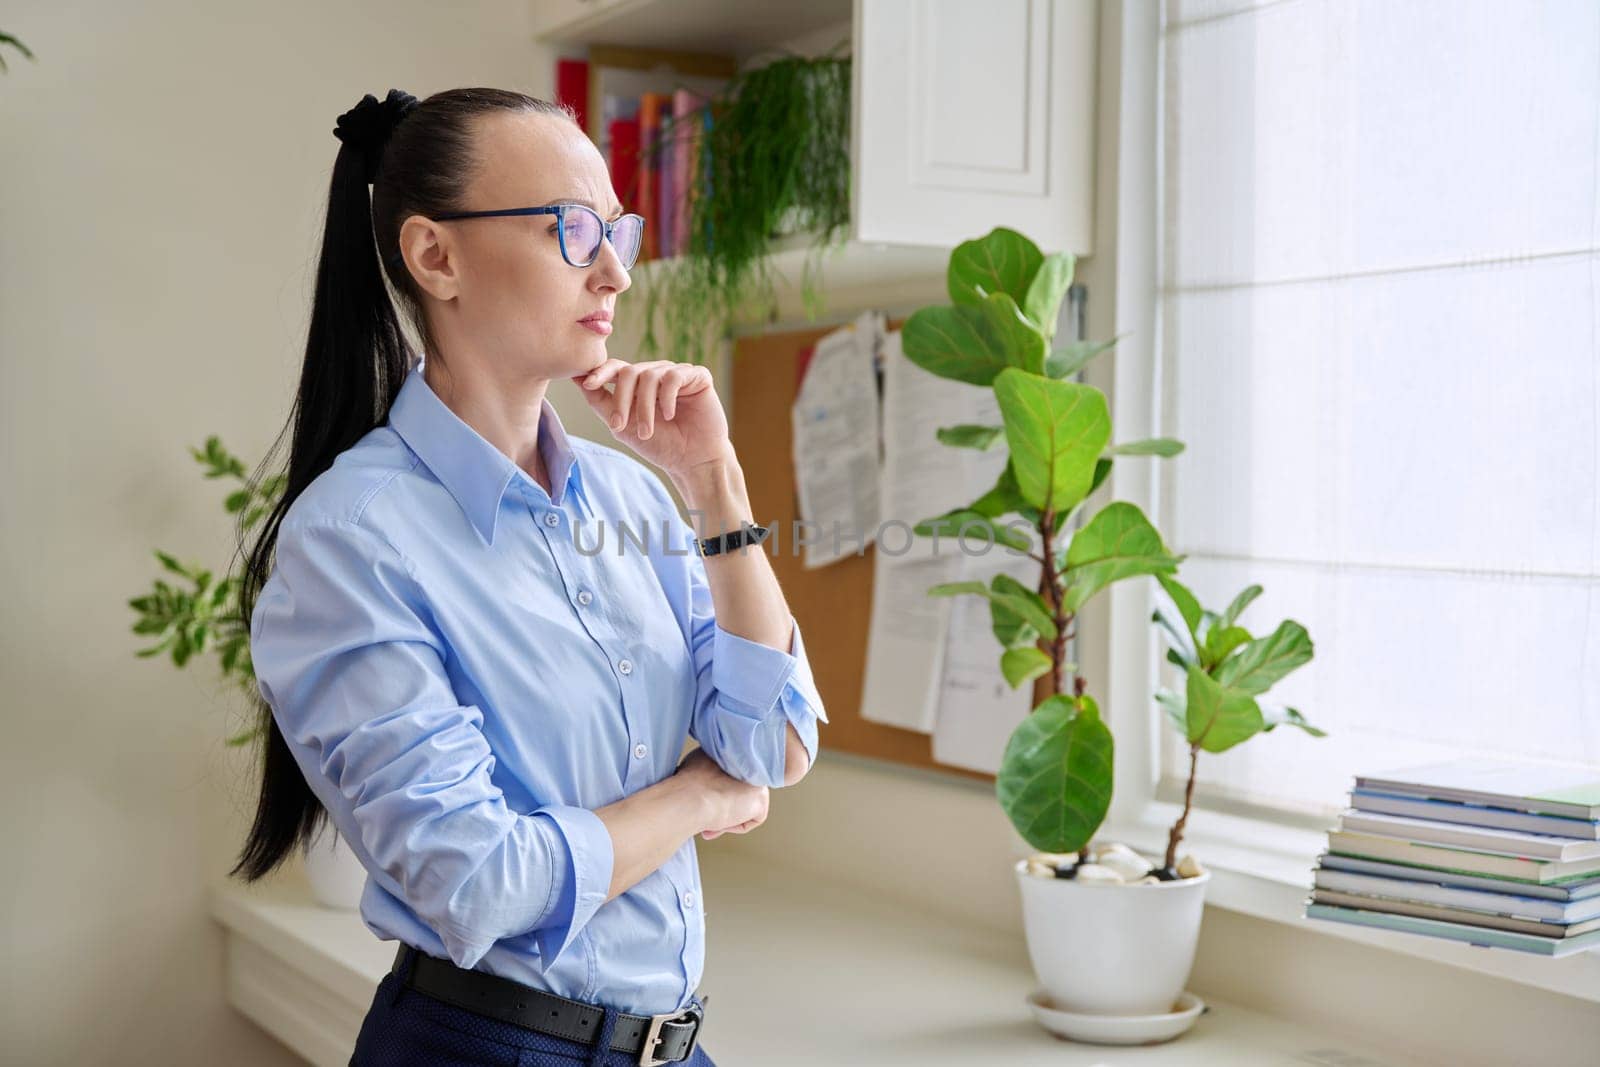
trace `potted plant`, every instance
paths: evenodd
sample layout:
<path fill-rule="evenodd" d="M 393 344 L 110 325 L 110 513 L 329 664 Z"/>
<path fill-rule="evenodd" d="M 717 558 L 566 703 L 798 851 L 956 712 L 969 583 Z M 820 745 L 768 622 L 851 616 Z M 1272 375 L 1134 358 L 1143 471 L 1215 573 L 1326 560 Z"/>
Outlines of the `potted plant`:
<path fill-rule="evenodd" d="M 685 117 L 663 116 L 660 138 L 641 152 L 641 167 L 647 170 L 660 152 L 689 135 L 689 125 L 703 130 L 682 208 L 687 214 L 687 245 L 675 256 L 650 262 L 645 292 L 642 356 L 661 350 L 655 327 L 659 315 L 666 333 L 666 351 L 674 358 L 701 363 L 707 324 L 721 327 L 745 305 L 771 309 L 775 292 L 770 257 L 775 240 L 794 234 L 811 234 L 801 276 L 801 298 L 809 316 L 814 317 L 822 305 L 818 273 L 823 252 L 838 245 L 849 218 L 851 69 L 850 57 L 838 55 L 840 45 L 821 56 L 784 55 L 771 62 L 741 72 L 701 108 Z"/>
<path fill-rule="evenodd" d="M 1071 255 L 1045 255 L 1021 233 L 1000 227 L 953 250 L 946 278 L 952 305 L 920 309 L 906 320 L 902 336 L 906 358 L 936 375 L 994 389 L 1004 425 L 942 427 L 936 437 L 947 446 L 986 449 L 1004 440 L 1010 459 L 993 488 L 972 503 L 916 524 L 917 534 L 969 536 L 973 531 L 1038 561 L 1041 579 L 1033 589 L 1002 573 L 988 583 L 969 581 L 936 584 L 929 595 L 975 595 L 987 598 L 1003 676 L 1013 688 L 1048 674 L 1046 694 L 1008 739 L 996 781 L 996 796 L 1016 830 L 1038 853 L 1017 863 L 1030 956 L 1045 992 L 1058 1009 L 1102 1015 L 1141 1015 L 1169 1012 L 1192 966 L 1208 872 L 1176 853 L 1189 807 L 1173 829 L 1164 858 L 1152 860 L 1123 844 L 1093 840 L 1111 806 L 1114 739 L 1076 666 L 1065 658 L 1083 606 L 1108 585 L 1137 576 L 1155 576 L 1176 602 L 1181 626 L 1159 613 L 1177 642 L 1172 658 L 1190 673 L 1186 694 L 1162 693 L 1162 705 L 1181 722 L 1192 751 L 1220 751 L 1284 720 L 1309 728 L 1297 711 L 1266 712 L 1254 700 L 1278 678 L 1310 658 L 1310 640 L 1299 624 L 1285 623 L 1268 638 L 1254 639 L 1236 620 L 1254 594 L 1247 590 L 1221 615 L 1204 611 L 1174 576 L 1180 562 L 1136 504 L 1113 500 L 1080 524 L 1081 511 L 1118 456 L 1175 456 L 1183 445 L 1165 437 L 1112 446 L 1107 400 L 1098 389 L 1070 379 L 1114 342 L 1052 344 L 1055 320 L 1074 269 Z"/>
<path fill-rule="evenodd" d="M 150 592 L 127 601 L 139 616 L 131 626 L 134 633 L 154 639 L 155 644 L 134 653 L 143 659 L 167 653 L 175 667 L 182 669 L 197 655 L 214 652 L 223 679 L 232 681 L 254 700 L 258 689 L 249 650 L 249 621 L 243 617 L 239 600 L 240 580 L 231 573 L 217 581 L 214 572 L 198 564 L 181 562 L 174 554 L 157 549 L 154 554 L 165 570 L 189 583 L 189 588 L 180 588 L 163 578 L 156 579 Z M 202 449 L 190 448 L 191 455 L 204 468 L 207 479 L 227 478 L 240 484 L 224 500 L 226 512 L 239 516 L 240 532 L 249 532 L 270 512 L 282 494 L 285 477 L 278 473 L 252 483 L 243 464 L 213 434 Z M 329 823 L 306 851 L 306 872 L 316 898 L 327 907 L 356 908 L 365 882 L 365 869 Z M 237 747 L 257 741 L 262 734 L 259 722 L 227 738 L 227 745 Z"/>

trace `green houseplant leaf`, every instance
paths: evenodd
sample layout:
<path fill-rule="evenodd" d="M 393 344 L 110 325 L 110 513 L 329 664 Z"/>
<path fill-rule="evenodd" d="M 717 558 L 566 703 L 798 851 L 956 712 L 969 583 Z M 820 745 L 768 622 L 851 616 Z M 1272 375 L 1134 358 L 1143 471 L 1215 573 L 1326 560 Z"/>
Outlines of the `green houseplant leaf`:
<path fill-rule="evenodd" d="M 993 293 L 977 303 L 922 308 L 913 313 L 902 326 L 902 349 L 908 360 L 933 374 L 979 386 L 990 386 L 998 372 L 1014 367 L 1035 374 L 1042 372 L 1047 342 L 1023 314 L 1010 293 Z"/>
<path fill-rule="evenodd" d="M 991 426 L 964 424 L 955 426 L 939 428 L 936 432 L 936 438 L 940 443 L 955 447 L 973 448 L 981 451 L 990 448 L 995 442 L 1003 439 L 1004 431 L 1003 426 Z"/>
<path fill-rule="evenodd" d="M 1265 725 L 1263 716 L 1253 697 L 1249 693 L 1225 687 L 1196 665 L 1188 670 L 1186 697 L 1186 736 L 1189 741 L 1212 753 L 1222 752 L 1261 731 Z"/>
<path fill-rule="evenodd" d="M 1114 746 L 1111 732 L 1101 719 L 1095 701 L 1086 694 L 1075 699 L 1059 693 L 1044 700 L 1014 731 L 1006 745 L 995 787 L 999 802 L 1019 834 L 1034 848 L 1051 852 L 1074 852 L 1086 846 L 1104 819 L 1111 803 Z"/>
<path fill-rule="evenodd" d="M 1006 648 L 1001 660 L 1002 673 L 1010 687 L 1015 688 L 1050 671 L 1052 666 L 1052 659 L 1047 653 L 1035 647 Z"/>
<path fill-rule="evenodd" d="M 1097 592 L 1115 581 L 1134 576 L 1168 574 L 1175 570 L 1181 558 L 1169 554 L 1159 534 L 1136 505 L 1125 502 L 1115 502 L 1102 509 L 1073 536 L 1065 556 L 1065 608 L 1075 612 Z"/>
<path fill-rule="evenodd" d="M 1244 643 L 1231 658 L 1221 661 L 1216 670 L 1217 682 L 1250 694 L 1263 693 L 1288 673 L 1310 661 L 1313 655 L 1312 642 L 1306 630 L 1294 620 L 1284 620 L 1271 635 Z"/>
<path fill-rule="evenodd" d="M 994 387 L 1003 415 L 1014 474 L 1023 499 L 1036 508 L 1064 513 L 1090 492 L 1096 462 L 1110 435 L 1109 413 L 1104 394 L 1088 385 L 1054 380 L 1014 370 L 1004 370 L 995 376 Z"/>
<path fill-rule="evenodd" d="M 997 226 L 985 236 L 963 242 L 952 251 L 947 269 L 947 288 L 952 304 L 959 305 L 979 305 L 993 293 L 1009 294 L 1016 305 L 1024 305 L 1030 286 L 1045 259 L 1038 247 L 1026 236 L 1012 229 Z"/>
<path fill-rule="evenodd" d="M 1072 282 L 1074 270 L 1074 257 L 1065 253 L 1057 253 L 1045 257 L 1028 286 L 1025 297 L 1021 302 L 1023 312 L 1047 339 L 1053 338 L 1061 304 Z"/>

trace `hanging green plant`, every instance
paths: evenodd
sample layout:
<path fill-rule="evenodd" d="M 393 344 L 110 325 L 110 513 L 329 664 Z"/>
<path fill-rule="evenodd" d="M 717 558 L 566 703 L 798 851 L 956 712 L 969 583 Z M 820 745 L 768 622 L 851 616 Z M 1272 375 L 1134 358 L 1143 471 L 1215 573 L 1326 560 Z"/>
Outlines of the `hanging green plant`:
<path fill-rule="evenodd" d="M 663 349 L 657 330 L 658 315 L 670 358 L 703 363 L 703 343 L 710 325 L 722 332 L 738 311 L 753 304 L 769 315 L 776 304 L 774 276 L 768 259 L 774 240 L 791 232 L 812 234 L 801 277 L 802 302 L 813 319 L 821 308 L 819 279 L 822 253 L 839 242 L 849 220 L 849 166 L 850 58 L 836 55 L 842 44 L 820 57 L 789 55 L 738 75 L 701 110 L 683 117 L 664 117 L 660 140 L 640 153 L 644 166 L 696 124 L 704 131 L 684 200 L 688 243 L 675 256 L 649 262 L 641 355 L 651 355 Z"/>

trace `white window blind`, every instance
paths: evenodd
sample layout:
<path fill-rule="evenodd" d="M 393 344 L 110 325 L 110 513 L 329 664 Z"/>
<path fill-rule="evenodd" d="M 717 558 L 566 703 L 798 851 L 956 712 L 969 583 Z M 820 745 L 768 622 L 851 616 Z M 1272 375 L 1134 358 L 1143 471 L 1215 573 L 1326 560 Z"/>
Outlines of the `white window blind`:
<path fill-rule="evenodd" d="M 1352 774 L 1471 752 L 1600 765 L 1600 267 L 1596 255 L 1600 194 L 1600 3 L 1486 0 L 1284 0 L 1257 3 L 1167 0 L 1162 39 L 1160 374 L 1163 430 L 1186 441 L 1187 452 L 1162 466 L 1161 528 L 1187 559 L 1180 575 L 1215 609 L 1252 581 L 1267 589 L 1242 620 L 1258 635 L 1289 616 L 1312 632 L 1316 658 L 1272 691 L 1331 734 L 1315 740 L 1286 727 L 1199 763 L 1205 792 L 1283 809 L 1323 812 L 1341 805 Z M 1181 781 L 1188 757 L 1167 731 L 1163 772 Z"/>

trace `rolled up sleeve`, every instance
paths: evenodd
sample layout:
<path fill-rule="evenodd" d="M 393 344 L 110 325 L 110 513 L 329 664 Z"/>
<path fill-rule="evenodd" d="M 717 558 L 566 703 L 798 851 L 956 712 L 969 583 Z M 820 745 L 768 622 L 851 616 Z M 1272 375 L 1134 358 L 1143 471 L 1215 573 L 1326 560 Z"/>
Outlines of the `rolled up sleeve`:
<path fill-rule="evenodd" d="M 710 614 L 698 616 L 693 647 L 699 685 L 690 733 L 729 775 L 753 784 L 783 786 L 787 747 L 786 725 L 792 723 L 807 752 L 810 765 L 814 765 L 818 748 L 818 723 L 828 719 L 812 678 L 799 623 L 790 616 L 794 634 L 788 652 L 745 639 L 722 628 Z M 695 566 L 703 575 L 703 561 L 696 558 Z"/>
<path fill-rule="evenodd" d="M 813 766 L 819 748 L 818 724 L 829 720 L 814 681 L 799 623 L 791 613 L 792 636 L 788 651 L 755 642 L 730 632 L 718 624 L 704 561 L 695 548 L 695 534 L 664 490 L 656 484 L 658 503 L 664 510 L 670 552 L 651 551 L 691 653 L 696 677 L 696 692 L 689 733 L 726 773 L 750 784 L 783 787 L 788 744 L 786 725 L 793 724 Z"/>
<path fill-rule="evenodd" d="M 445 651 L 411 566 L 380 534 L 344 520 L 321 519 L 281 527 L 274 571 L 257 599 L 251 621 L 251 654 L 260 690 L 306 779 L 377 882 L 436 932 L 455 964 L 471 968 L 498 939 L 530 933 L 547 961 L 558 958 L 607 898 L 614 861 L 612 839 L 600 818 L 588 809 L 552 803 L 523 814 L 512 810 L 491 777 L 496 761 L 484 735 L 481 709 L 459 703 L 445 668 Z"/>

